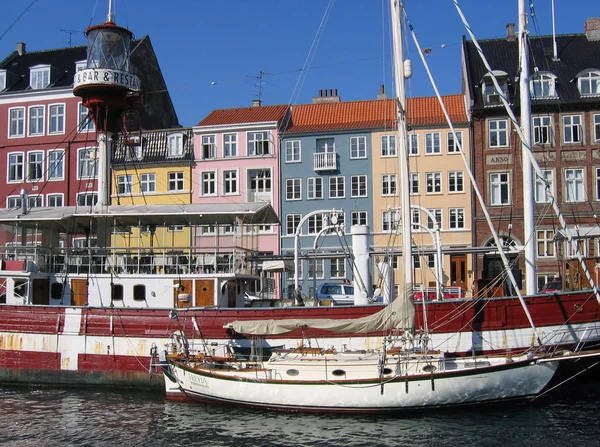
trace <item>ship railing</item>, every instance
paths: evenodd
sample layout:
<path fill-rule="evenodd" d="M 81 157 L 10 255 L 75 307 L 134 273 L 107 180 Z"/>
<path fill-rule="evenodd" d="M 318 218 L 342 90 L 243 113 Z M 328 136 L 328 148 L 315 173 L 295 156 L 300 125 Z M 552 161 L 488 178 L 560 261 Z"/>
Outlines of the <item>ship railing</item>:
<path fill-rule="evenodd" d="M 251 254 L 250 250 L 238 247 L 201 247 L 135 248 L 100 248 L 96 247 L 80 248 L 53 248 L 18 246 L 0 247 L 1 270 L 33 271 L 43 273 L 73 273 L 158 274 L 257 274 L 255 270 L 247 261 Z"/>

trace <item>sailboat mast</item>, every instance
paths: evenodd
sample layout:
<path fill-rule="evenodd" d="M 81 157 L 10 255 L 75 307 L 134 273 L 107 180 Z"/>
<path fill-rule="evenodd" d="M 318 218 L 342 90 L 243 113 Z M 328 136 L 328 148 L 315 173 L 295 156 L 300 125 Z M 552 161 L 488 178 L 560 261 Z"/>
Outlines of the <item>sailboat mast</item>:
<path fill-rule="evenodd" d="M 525 0 L 518 0 L 519 27 L 518 36 L 520 60 L 520 74 L 519 78 L 520 94 L 520 125 L 523 137 L 521 152 L 522 157 L 523 177 L 524 241 L 525 273 L 525 290 L 527 295 L 534 295 L 537 291 L 536 267 L 535 224 L 535 209 L 533 175 L 533 169 L 527 152 L 531 149 L 531 99 L 529 83 L 529 53 L 527 23 L 527 15 L 525 7 Z"/>
<path fill-rule="evenodd" d="M 402 246 L 404 273 L 404 284 L 403 299 L 408 299 L 412 295 L 413 281 L 413 263 L 411 229 L 411 218 L 409 188 L 408 155 L 407 146 L 406 109 L 405 78 L 403 50 L 403 39 L 401 26 L 403 6 L 401 0 L 390 0 L 390 7 L 392 27 L 393 61 L 396 98 L 398 102 L 398 115 L 397 119 L 399 170 L 399 181 L 402 228 Z"/>

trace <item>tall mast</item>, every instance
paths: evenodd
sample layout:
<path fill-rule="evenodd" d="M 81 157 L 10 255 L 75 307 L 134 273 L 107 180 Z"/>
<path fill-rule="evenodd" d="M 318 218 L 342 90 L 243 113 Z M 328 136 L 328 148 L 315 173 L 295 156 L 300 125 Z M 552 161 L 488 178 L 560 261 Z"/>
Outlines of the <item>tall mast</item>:
<path fill-rule="evenodd" d="M 402 226 L 402 256 L 404 269 L 404 286 L 403 297 L 406 301 L 412 295 L 413 281 L 413 263 L 411 229 L 411 218 L 409 188 L 406 115 L 405 76 L 403 52 L 403 39 L 401 26 L 403 6 L 401 0 L 390 0 L 390 5 L 392 28 L 394 75 L 396 96 L 398 103 L 398 131 L 399 183 Z"/>
<path fill-rule="evenodd" d="M 524 242 L 526 295 L 531 295 L 537 292 L 536 266 L 535 227 L 535 212 L 533 170 L 528 153 L 531 149 L 531 101 L 529 81 L 529 55 L 527 21 L 527 15 L 525 7 L 525 0 L 518 0 L 519 26 L 518 36 L 521 72 L 519 77 L 520 97 L 520 125 L 523 136 L 521 152 L 522 157 L 523 177 Z"/>

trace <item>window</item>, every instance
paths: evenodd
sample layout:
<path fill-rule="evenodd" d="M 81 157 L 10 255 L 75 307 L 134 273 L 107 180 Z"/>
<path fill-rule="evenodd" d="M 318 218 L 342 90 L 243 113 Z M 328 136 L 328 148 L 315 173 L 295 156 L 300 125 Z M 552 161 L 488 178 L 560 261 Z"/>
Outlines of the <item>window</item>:
<path fill-rule="evenodd" d="M 65 104 L 55 104 L 49 106 L 49 127 L 48 134 L 60 134 L 64 133 L 65 129 Z"/>
<path fill-rule="evenodd" d="M 351 225 L 367 225 L 368 223 L 367 216 L 367 212 L 365 211 L 352 211 L 351 214 Z"/>
<path fill-rule="evenodd" d="M 324 279 L 324 259 L 317 259 L 313 258 L 309 260 L 309 267 L 308 278 L 311 279 Z"/>
<path fill-rule="evenodd" d="M 413 255 L 413 265 L 414 269 L 419 269 L 421 268 L 420 257 L 419 255 Z"/>
<path fill-rule="evenodd" d="M 89 115 L 88 109 L 81 103 L 79 103 L 79 112 L 78 114 L 79 118 L 78 123 L 79 121 L 79 131 L 95 131 L 95 124 Z"/>
<path fill-rule="evenodd" d="M 410 173 L 410 194 L 419 194 L 419 188 L 420 190 L 419 183 L 419 174 L 417 173 Z"/>
<path fill-rule="evenodd" d="M 48 151 L 48 180 L 60 180 L 64 179 L 64 149 L 56 149 Z"/>
<path fill-rule="evenodd" d="M 465 229 L 465 212 L 464 208 L 449 208 L 449 229 Z"/>
<path fill-rule="evenodd" d="M 6 70 L 0 70 L 0 92 L 6 89 L 6 78 L 7 80 L 6 74 Z"/>
<path fill-rule="evenodd" d="M 202 136 L 202 159 L 212 159 L 216 158 L 216 154 L 215 135 L 210 135 L 208 136 Z"/>
<path fill-rule="evenodd" d="M 412 230 L 415 231 L 420 231 L 422 230 L 421 223 L 421 214 L 420 210 L 416 209 L 411 209 L 411 216 Z"/>
<path fill-rule="evenodd" d="M 493 206 L 506 205 L 510 204 L 510 194 L 509 173 L 490 173 L 489 180 L 490 178 L 490 204 Z"/>
<path fill-rule="evenodd" d="M 441 229 L 442 225 L 442 210 L 440 209 L 429 209 L 429 210 L 434 216 L 435 220 Z M 434 222 L 429 215 L 428 213 L 427 216 L 427 228 L 432 229 L 433 231 L 434 227 L 435 229 Z"/>
<path fill-rule="evenodd" d="M 156 192 L 156 173 L 144 173 L 146 174 L 141 174 L 140 179 L 140 188 L 142 193 L 149 193 Z"/>
<path fill-rule="evenodd" d="M 45 108 L 42 106 L 35 106 L 29 108 L 29 121 L 28 136 L 39 136 L 44 134 Z"/>
<path fill-rule="evenodd" d="M 301 218 L 301 214 L 289 214 L 287 215 L 286 216 L 286 234 L 291 235 L 295 235 L 295 233 L 300 223 Z"/>
<path fill-rule="evenodd" d="M 382 182 L 382 196 L 391 196 L 396 195 L 397 191 L 397 183 L 396 178 L 397 178 L 395 174 L 385 174 L 381 176 Z"/>
<path fill-rule="evenodd" d="M 270 153 L 269 148 L 268 132 L 248 132 L 247 151 L 247 155 L 266 155 Z"/>
<path fill-rule="evenodd" d="M 250 185 L 249 189 L 251 193 L 256 195 L 252 201 L 258 201 L 267 199 L 266 195 L 271 193 L 272 185 L 272 181 L 271 170 L 267 169 L 260 170 L 251 170 L 247 173 L 250 180 Z"/>
<path fill-rule="evenodd" d="M 394 157 L 397 155 L 396 146 L 396 135 L 381 135 L 381 157 Z"/>
<path fill-rule="evenodd" d="M 224 152 L 223 157 L 237 157 L 237 134 L 233 133 L 234 134 L 224 134 L 223 138 L 224 144 Z"/>
<path fill-rule="evenodd" d="M 118 175 L 117 178 L 117 194 L 131 194 L 132 192 L 132 175 Z"/>
<path fill-rule="evenodd" d="M 286 200 L 290 201 L 295 200 L 301 200 L 302 196 L 301 195 L 301 178 L 295 178 L 293 179 L 286 179 Z"/>
<path fill-rule="evenodd" d="M 345 258 L 332 258 L 330 264 L 330 278 L 346 278 L 346 262 Z"/>
<path fill-rule="evenodd" d="M 223 194 L 227 195 L 234 194 L 238 194 L 238 172 L 235 170 L 223 170 L 223 187 L 224 189 Z"/>
<path fill-rule="evenodd" d="M 534 116 L 532 120 L 533 128 L 533 140 L 534 144 L 544 145 L 545 144 L 552 144 L 552 121 L 550 116 Z"/>
<path fill-rule="evenodd" d="M 301 144 L 300 140 L 290 140 L 285 142 L 285 163 L 297 163 L 301 161 Z"/>
<path fill-rule="evenodd" d="M 329 198 L 334 199 L 345 198 L 345 176 L 334 176 L 329 178 Z"/>
<path fill-rule="evenodd" d="M 322 138 L 316 140 L 316 152 L 319 153 L 331 153 L 335 152 L 335 149 L 334 138 Z"/>
<path fill-rule="evenodd" d="M 30 69 L 30 87 L 33 89 L 43 89 L 48 87 L 50 82 L 50 66 L 41 66 L 39 67 L 34 67 Z"/>
<path fill-rule="evenodd" d="M 77 196 L 77 206 L 92 206 L 96 205 L 98 201 L 98 197 L 97 193 L 78 193 Z"/>
<path fill-rule="evenodd" d="M 530 86 L 530 90 L 532 98 L 533 99 L 555 97 L 555 76 L 545 73 L 538 73 L 531 76 Z"/>
<path fill-rule="evenodd" d="M 200 231 L 202 235 L 215 235 L 216 233 L 216 225 L 201 225 L 200 227 Z"/>
<path fill-rule="evenodd" d="M 408 135 L 408 151 L 409 155 L 418 155 L 419 153 L 418 135 L 414 133 Z"/>
<path fill-rule="evenodd" d="M 90 148 L 84 148 L 78 149 L 78 179 L 89 179 L 97 177 L 96 164 L 97 148 L 92 147 Z"/>
<path fill-rule="evenodd" d="M 578 75 L 578 85 L 581 96 L 587 96 L 600 95 L 600 72 L 589 71 L 589 72 L 582 74 Z"/>
<path fill-rule="evenodd" d="M 168 191 L 184 191 L 184 172 L 168 172 Z"/>
<path fill-rule="evenodd" d="M 315 214 L 317 215 L 313 215 L 308 218 L 308 234 L 316 234 L 320 232 L 323 228 L 324 224 L 324 216 L 321 214 Z"/>
<path fill-rule="evenodd" d="M 584 257 L 588 257 L 588 247 L 587 240 L 583 239 L 575 239 L 570 242 L 567 242 L 567 258 L 577 258 L 577 251 Z"/>
<path fill-rule="evenodd" d="M 8 182 L 22 182 L 24 179 L 24 153 L 8 153 Z"/>
<path fill-rule="evenodd" d="M 596 188 L 595 195 L 596 200 L 600 200 L 600 168 L 596 166 L 595 171 L 595 184 Z"/>
<path fill-rule="evenodd" d="M 178 134 L 168 135 L 168 157 L 179 157 L 183 155 L 183 134 L 179 133 Z"/>
<path fill-rule="evenodd" d="M 536 175 L 535 181 L 534 194 L 534 198 L 536 203 L 550 203 L 552 198 L 554 195 L 554 175 L 553 171 L 549 170 L 542 170 L 542 179 Z"/>
<path fill-rule="evenodd" d="M 464 192 L 464 173 L 461 171 L 449 171 L 448 174 L 448 192 L 453 193 Z"/>
<path fill-rule="evenodd" d="M 216 183 L 216 171 L 207 171 L 201 173 L 201 196 L 211 196 L 217 194 Z"/>
<path fill-rule="evenodd" d="M 434 132 L 432 133 L 425 133 L 425 148 L 426 154 L 441 154 L 440 137 L 440 132 Z"/>
<path fill-rule="evenodd" d="M 505 147 L 508 145 L 507 128 L 508 122 L 504 119 L 495 119 L 488 121 L 489 147 L 493 148 L 498 147 Z"/>
<path fill-rule="evenodd" d="M 39 207 L 43 207 L 43 196 L 41 195 L 37 195 L 33 196 L 33 195 L 28 197 L 28 207 L 30 208 Z"/>
<path fill-rule="evenodd" d="M 9 137 L 23 137 L 25 134 L 25 109 L 21 107 L 19 108 L 15 108 L 9 109 Z"/>
<path fill-rule="evenodd" d="M 447 152 L 450 153 L 459 153 L 459 144 L 462 149 L 462 131 L 455 131 L 457 137 L 457 141 L 455 142 L 454 134 L 452 132 L 448 132 L 447 135 Z"/>
<path fill-rule="evenodd" d="M 494 73 L 500 87 L 501 93 L 498 92 L 489 74 L 485 75 L 484 79 L 483 90 L 483 94 L 484 104 L 487 106 L 502 106 L 502 101 L 501 97 L 503 94 L 506 98 L 507 86 L 507 73 L 498 71 Z"/>
<path fill-rule="evenodd" d="M 565 184 L 566 202 L 582 202 L 585 200 L 584 179 L 584 169 L 565 169 Z"/>
<path fill-rule="evenodd" d="M 361 136 L 359 137 L 350 137 L 350 155 L 351 159 L 367 158 L 367 145 L 365 136 Z"/>
<path fill-rule="evenodd" d="M 64 205 L 64 198 L 63 194 L 48 194 L 46 198 L 48 207 L 63 207 Z"/>
<path fill-rule="evenodd" d="M 28 176 L 27 180 L 33 182 L 43 180 L 44 176 L 44 151 L 32 151 L 28 153 Z"/>
<path fill-rule="evenodd" d="M 593 141 L 596 143 L 600 143 L 600 114 L 594 114 L 592 120 L 593 118 Z"/>
<path fill-rule="evenodd" d="M 21 206 L 21 200 L 20 196 L 7 196 L 6 200 L 7 208 L 10 209 L 20 208 Z"/>
<path fill-rule="evenodd" d="M 581 115 L 567 115 L 563 117 L 563 143 L 582 143 L 582 138 Z"/>
<path fill-rule="evenodd" d="M 426 193 L 429 194 L 441 193 L 442 191 L 441 176 L 441 172 L 435 172 L 431 173 L 426 173 Z"/>
<path fill-rule="evenodd" d="M 310 200 L 323 199 L 323 178 L 319 177 L 307 178 L 307 199 Z"/>
<path fill-rule="evenodd" d="M 141 284 L 137 284 L 133 286 L 133 299 L 137 301 L 146 301 L 146 286 Z"/>
<path fill-rule="evenodd" d="M 382 232 L 391 232 L 397 230 L 399 227 L 398 222 L 396 218 L 397 216 L 395 211 L 390 210 L 382 211 Z"/>
<path fill-rule="evenodd" d="M 536 242 L 537 248 L 536 257 L 556 257 L 556 245 L 554 241 L 554 230 L 536 230 Z"/>
<path fill-rule="evenodd" d="M 351 197 L 367 197 L 367 175 L 352 175 L 351 178 Z"/>

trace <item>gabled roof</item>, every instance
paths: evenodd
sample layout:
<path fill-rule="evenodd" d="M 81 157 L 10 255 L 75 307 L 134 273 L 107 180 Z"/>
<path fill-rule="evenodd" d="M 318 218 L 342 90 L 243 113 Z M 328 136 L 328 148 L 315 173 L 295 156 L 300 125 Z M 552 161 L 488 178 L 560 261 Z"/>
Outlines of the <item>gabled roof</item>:
<path fill-rule="evenodd" d="M 281 123 L 288 110 L 288 105 L 274 105 L 270 106 L 255 106 L 242 108 L 222 109 L 214 110 L 197 124 L 197 126 L 208 126 L 229 125 L 254 123 L 273 122 Z"/>
<path fill-rule="evenodd" d="M 599 98 L 581 98 L 576 81 L 576 75 L 586 69 L 600 69 L 600 41 L 589 41 L 585 34 L 556 35 L 558 54 L 558 60 L 553 60 L 553 41 L 551 36 L 530 37 L 530 65 L 532 74 L 535 68 L 542 72 L 548 72 L 557 76 L 556 89 L 558 99 L 535 99 L 532 103 L 532 108 L 537 104 L 568 104 L 597 103 Z M 508 82 L 509 102 L 518 106 L 519 102 L 518 64 L 519 60 L 517 41 L 509 41 L 505 39 L 480 40 L 479 43 L 493 70 L 502 70 L 508 74 Z M 463 50 L 465 57 L 468 87 L 471 93 L 475 109 L 483 109 L 483 99 L 479 87 L 482 79 L 487 72 L 473 42 L 463 39 Z"/>
<path fill-rule="evenodd" d="M 392 128 L 396 120 L 396 101 L 391 99 L 385 100 L 370 100 L 346 102 L 298 105 L 292 107 L 291 118 L 285 133 L 295 133 L 312 132 Z"/>
<path fill-rule="evenodd" d="M 407 120 L 409 125 L 446 125 L 447 123 L 437 97 L 416 97 L 407 99 Z M 468 119 L 466 113 L 464 96 L 460 94 L 453 95 L 441 96 L 452 122 L 457 124 L 460 123 L 468 123 Z"/>
<path fill-rule="evenodd" d="M 111 162 L 114 166 L 128 164 L 140 165 L 148 163 L 171 163 L 192 162 L 194 158 L 193 132 L 191 128 L 175 128 L 173 129 L 146 131 L 142 133 L 142 145 L 141 158 L 136 158 L 132 152 L 133 147 L 122 144 L 122 134 L 114 150 Z M 183 151 L 181 156 L 174 157 L 168 155 L 168 142 L 169 136 L 177 133 L 183 133 Z"/>

